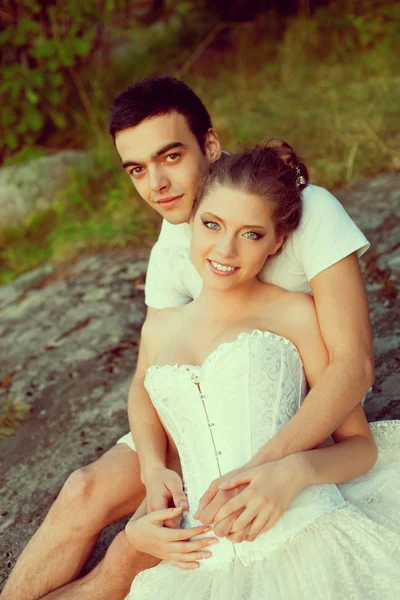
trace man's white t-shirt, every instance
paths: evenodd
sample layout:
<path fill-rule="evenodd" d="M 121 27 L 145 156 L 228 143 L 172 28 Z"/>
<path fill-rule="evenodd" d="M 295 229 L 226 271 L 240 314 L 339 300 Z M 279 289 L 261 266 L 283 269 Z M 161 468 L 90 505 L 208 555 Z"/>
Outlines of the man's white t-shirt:
<path fill-rule="evenodd" d="M 359 258 L 369 247 L 369 242 L 351 219 L 337 199 L 325 189 L 310 184 L 302 191 L 303 213 L 299 227 L 291 234 L 279 255 L 269 258 L 259 278 L 291 291 L 311 292 L 310 285 L 311 278 L 357 250 Z M 199 296 L 202 285 L 202 279 L 191 262 L 190 255 L 191 229 L 188 224 L 172 225 L 164 220 L 158 240 L 152 249 L 147 274 L 145 290 L 145 301 L 148 306 L 159 309 L 184 305 Z M 117 442 L 127 444 L 132 450 L 136 449 L 130 432 Z"/>
<path fill-rule="evenodd" d="M 357 250 L 359 258 L 369 247 L 369 242 L 350 217 L 337 199 L 325 189 L 314 185 L 309 185 L 302 191 L 303 213 L 299 227 L 289 236 L 281 252 L 276 256 L 269 258 L 259 276 L 262 281 L 271 283 L 290 291 L 311 293 L 310 280 L 324 270 Z M 159 309 L 184 305 L 199 296 L 203 280 L 191 262 L 190 255 L 191 227 L 187 224 L 173 225 L 164 220 L 159 237 L 151 252 L 145 287 L 145 299 L 147 306 Z"/>

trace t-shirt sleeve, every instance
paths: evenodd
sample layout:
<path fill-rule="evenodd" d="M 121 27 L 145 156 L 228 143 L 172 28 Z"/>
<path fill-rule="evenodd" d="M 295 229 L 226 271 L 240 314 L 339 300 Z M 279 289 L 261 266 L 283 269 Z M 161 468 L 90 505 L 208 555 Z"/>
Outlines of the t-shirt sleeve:
<path fill-rule="evenodd" d="M 174 272 L 174 266 L 177 260 L 177 254 L 181 250 L 176 247 L 165 247 L 157 241 L 151 252 L 147 271 L 145 287 L 145 302 L 147 306 L 158 309 L 161 309 L 181 306 L 188 303 L 191 299 L 183 288 L 179 283 L 179 279 Z"/>
<path fill-rule="evenodd" d="M 303 193 L 303 216 L 299 227 L 294 236 L 293 240 L 295 251 L 301 262 L 308 281 L 321 272 L 354 252 L 360 257 L 368 250 L 370 243 L 348 214 L 342 205 L 331 193 L 324 189 L 316 186 L 308 186 Z"/>

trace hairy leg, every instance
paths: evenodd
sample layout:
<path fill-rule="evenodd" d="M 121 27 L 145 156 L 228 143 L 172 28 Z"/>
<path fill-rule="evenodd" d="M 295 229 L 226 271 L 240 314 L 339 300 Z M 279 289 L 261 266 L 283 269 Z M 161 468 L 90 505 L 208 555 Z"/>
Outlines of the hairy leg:
<path fill-rule="evenodd" d="M 86 576 L 44 596 L 41 600 L 124 600 L 129 591 L 131 583 L 138 573 L 159 563 L 159 559 L 137 552 L 127 540 L 124 530 L 118 534 L 110 546 L 102 562 Z"/>
<path fill-rule="evenodd" d="M 2 593 L 2 600 L 36 600 L 76 579 L 87 560 L 102 530 L 111 523 L 123 517 L 134 513 L 144 497 L 144 488 L 141 482 L 138 456 L 127 444 L 121 444 L 114 447 L 93 463 L 75 472 L 70 476 L 42 524 L 21 554 Z"/>

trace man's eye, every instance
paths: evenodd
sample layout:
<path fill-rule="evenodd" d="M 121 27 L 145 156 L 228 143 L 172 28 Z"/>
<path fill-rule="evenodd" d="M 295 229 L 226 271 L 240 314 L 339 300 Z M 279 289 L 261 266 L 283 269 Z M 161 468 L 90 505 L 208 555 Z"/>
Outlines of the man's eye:
<path fill-rule="evenodd" d="M 212 230 L 215 230 L 219 228 L 219 225 L 215 222 L 207 221 L 203 224 L 208 228 Z"/>
<path fill-rule="evenodd" d="M 167 155 L 165 160 L 169 162 L 174 162 L 178 159 L 180 155 L 176 153 L 172 153 L 174 154 Z"/>
<path fill-rule="evenodd" d="M 262 237 L 260 234 L 253 232 L 249 231 L 251 232 L 247 232 L 244 234 L 247 238 L 248 239 L 253 240 L 257 240 L 261 238 Z"/>
<path fill-rule="evenodd" d="M 142 173 L 143 169 L 143 167 L 136 167 L 132 169 L 129 174 L 132 176 L 136 176 Z"/>

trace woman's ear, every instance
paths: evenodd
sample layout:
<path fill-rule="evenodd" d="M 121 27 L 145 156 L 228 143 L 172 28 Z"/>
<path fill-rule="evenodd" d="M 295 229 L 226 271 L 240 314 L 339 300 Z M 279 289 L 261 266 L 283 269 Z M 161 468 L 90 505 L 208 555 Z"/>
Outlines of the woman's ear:
<path fill-rule="evenodd" d="M 210 163 L 212 163 L 219 159 L 222 151 L 219 139 L 217 134 L 211 127 L 206 134 L 204 147 L 205 149 L 205 153 L 206 157 Z"/>

